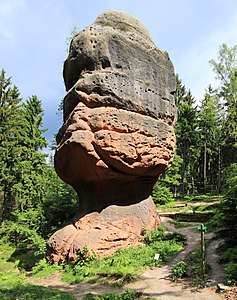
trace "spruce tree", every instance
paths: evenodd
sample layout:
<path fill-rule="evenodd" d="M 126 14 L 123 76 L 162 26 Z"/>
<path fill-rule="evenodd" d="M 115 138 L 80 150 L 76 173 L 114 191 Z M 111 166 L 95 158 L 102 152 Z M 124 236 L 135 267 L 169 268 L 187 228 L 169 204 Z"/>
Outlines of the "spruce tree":
<path fill-rule="evenodd" d="M 4 70 L 2 70 L 0 77 L 0 167 L 1 171 L 0 176 L 1 205 L 1 218 L 4 219 L 8 218 L 11 212 L 17 204 L 17 193 L 15 186 L 19 179 L 18 169 L 17 167 L 21 154 L 22 156 L 21 141 L 21 132 L 24 125 L 21 107 L 21 100 L 19 91 L 17 87 L 11 85 L 11 78 L 7 78 Z"/>
<path fill-rule="evenodd" d="M 192 194 L 196 192 L 197 184 L 197 174 L 199 151 L 200 134 L 198 130 L 198 111 L 193 97 L 190 91 L 186 91 L 185 87 L 182 83 L 178 76 L 176 78 L 177 86 L 175 96 L 176 104 L 178 108 L 178 120 L 175 129 L 177 141 L 177 154 L 182 158 L 181 175 L 181 191 L 182 196 Z"/>
<path fill-rule="evenodd" d="M 237 163 L 237 45 L 230 47 L 225 44 L 221 44 L 219 51 L 218 59 L 216 62 L 214 59 L 210 60 L 210 64 L 211 64 L 218 80 L 220 84 L 218 90 L 218 94 L 221 99 L 225 109 L 225 114 L 223 122 L 222 133 L 222 153 L 224 165 L 226 167 L 233 163 Z"/>
<path fill-rule="evenodd" d="M 21 170 L 21 180 L 19 183 L 19 190 L 21 191 L 20 206 L 21 211 L 30 207 L 36 207 L 42 200 L 43 195 L 46 188 L 47 182 L 45 181 L 47 168 L 46 165 L 46 156 L 41 150 L 47 145 L 46 140 L 42 135 L 45 130 L 41 129 L 42 125 L 43 111 L 42 107 L 41 102 L 36 96 L 32 96 L 23 103 L 24 126 L 24 130 L 22 133 L 22 150 L 21 160 L 19 166 Z"/>
<path fill-rule="evenodd" d="M 221 155 L 222 124 L 223 117 L 222 110 L 219 97 L 216 91 L 209 85 L 205 93 L 204 98 L 201 103 L 199 114 L 199 128 L 201 136 L 201 144 L 200 163 L 199 176 L 202 180 L 202 190 L 204 193 L 209 192 L 219 192 L 220 188 L 221 164 L 222 166 Z"/>
<path fill-rule="evenodd" d="M 31 207 L 36 207 L 42 199 L 46 185 L 45 179 L 46 165 L 46 155 L 41 152 L 42 148 L 46 145 L 46 141 L 42 134 L 44 130 L 41 129 L 42 123 L 43 111 L 40 102 L 35 95 L 30 98 L 24 103 L 20 97 L 19 90 L 11 84 L 11 78 L 7 78 L 3 69 L 0 78 L 0 169 L 1 167 L 0 179 L 1 219 L 5 219 L 9 218 L 12 212 L 17 209 L 23 211 Z"/>

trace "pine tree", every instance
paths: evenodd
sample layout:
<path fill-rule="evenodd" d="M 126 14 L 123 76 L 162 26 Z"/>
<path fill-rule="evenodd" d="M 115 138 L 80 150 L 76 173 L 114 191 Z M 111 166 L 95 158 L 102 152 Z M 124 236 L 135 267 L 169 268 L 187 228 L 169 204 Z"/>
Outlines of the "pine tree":
<path fill-rule="evenodd" d="M 7 219 L 14 210 L 19 209 L 22 211 L 28 208 L 37 206 L 42 199 L 46 185 L 45 179 L 46 165 L 46 155 L 40 151 L 46 145 L 46 141 L 42 134 L 44 130 L 41 130 L 43 113 L 41 103 L 36 96 L 33 96 L 23 103 L 18 89 L 11 85 L 11 78 L 6 78 L 4 69 L 0 78 L 0 164 L 1 171 L 0 176 L 1 208 L 1 219 Z"/>
<path fill-rule="evenodd" d="M 42 148 L 47 145 L 46 140 L 42 135 L 45 130 L 41 129 L 42 125 L 43 111 L 40 100 L 35 96 L 31 96 L 24 104 L 23 102 L 24 130 L 21 135 L 22 137 L 22 144 L 21 142 L 22 152 L 21 159 L 19 164 L 19 168 L 21 171 L 21 179 L 18 183 L 18 190 L 20 193 L 20 208 L 22 211 L 30 207 L 35 207 L 41 202 L 47 182 L 45 180 L 46 175 L 45 173 L 47 169 L 46 164 L 46 157 L 47 155 L 41 152 Z"/>
<path fill-rule="evenodd" d="M 11 87 L 11 78 L 6 78 L 6 73 L 2 69 L 0 77 L 0 167 L 1 171 L 0 176 L 1 205 L 1 211 L 2 213 L 1 218 L 5 218 L 9 217 L 10 213 L 16 205 L 16 191 L 14 187 L 18 179 L 17 165 L 22 152 L 20 144 L 21 140 L 20 136 L 23 125 L 24 127 L 22 116 L 20 92 L 15 86 Z"/>
<path fill-rule="evenodd" d="M 202 180 L 202 188 L 204 193 L 209 192 L 219 192 L 220 188 L 221 161 L 221 155 L 222 123 L 222 108 L 219 101 L 219 97 L 216 91 L 209 85 L 202 101 L 199 113 L 199 128 L 201 136 L 200 170 L 200 174 L 199 176 Z"/>
<path fill-rule="evenodd" d="M 213 69 L 216 74 L 216 78 L 219 80 L 220 84 L 218 91 L 218 93 L 222 100 L 223 104 L 225 108 L 225 117 L 223 121 L 222 136 L 222 151 L 224 166 L 226 167 L 233 163 L 237 163 L 237 45 L 229 48 L 226 44 L 222 44 L 219 50 L 218 61 L 212 60 L 210 62 L 211 66 L 212 64 Z"/>
<path fill-rule="evenodd" d="M 182 158 L 181 177 L 182 177 L 181 192 L 182 196 L 195 193 L 197 185 L 197 174 L 198 164 L 199 150 L 200 134 L 198 130 L 198 111 L 193 97 L 190 91 L 186 91 L 185 87 L 182 83 L 178 76 L 176 76 L 177 87 L 175 95 L 176 103 L 178 110 L 178 121 L 175 128 L 176 135 L 177 141 L 177 154 Z"/>

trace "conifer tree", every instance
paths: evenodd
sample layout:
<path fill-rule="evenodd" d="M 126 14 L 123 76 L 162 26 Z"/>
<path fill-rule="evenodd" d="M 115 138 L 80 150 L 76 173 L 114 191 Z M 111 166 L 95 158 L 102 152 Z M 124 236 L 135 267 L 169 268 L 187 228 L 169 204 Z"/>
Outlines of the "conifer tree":
<path fill-rule="evenodd" d="M 46 140 L 42 135 L 45 130 L 41 129 L 42 125 L 43 111 L 40 100 L 36 96 L 32 96 L 22 105 L 23 113 L 24 125 L 24 129 L 21 134 L 22 140 L 21 146 L 22 148 L 22 152 L 21 159 L 19 163 L 19 168 L 21 171 L 21 179 L 18 183 L 18 190 L 20 193 L 20 197 L 19 202 L 21 211 L 22 211 L 30 207 L 35 207 L 41 202 L 47 182 L 45 181 L 46 179 L 47 166 L 46 163 L 46 154 L 42 153 L 41 149 L 47 145 Z"/>
<path fill-rule="evenodd" d="M 20 92 L 17 87 L 11 85 L 11 78 L 7 78 L 4 70 L 2 70 L 0 77 L 0 171 L 1 169 L 0 178 L 1 204 L 1 218 L 7 218 L 17 203 L 16 199 L 17 195 L 15 188 L 15 185 L 19 179 L 17 164 L 19 163 L 19 159 L 22 154 L 21 143 L 21 131 L 24 126 L 22 116 Z"/>
<path fill-rule="evenodd" d="M 204 193 L 209 192 L 219 192 L 220 188 L 221 160 L 221 150 L 222 128 L 222 122 L 223 118 L 222 109 L 219 97 L 215 90 L 209 85 L 204 96 L 204 98 L 201 103 L 199 114 L 199 128 L 201 136 L 201 142 L 200 165 L 200 174 L 199 176 L 202 180 L 202 190 Z"/>
<path fill-rule="evenodd" d="M 30 207 L 36 207 L 42 198 L 46 184 L 45 180 L 46 164 L 46 155 L 40 151 L 46 144 L 46 140 L 42 136 L 43 130 L 41 130 L 43 113 L 41 103 L 36 96 L 33 96 L 23 103 L 18 89 L 11 84 L 11 78 L 6 78 L 4 69 L 2 70 L 0 78 L 0 166 L 1 170 L 0 177 L 0 191 L 1 201 L 0 203 L 1 219 L 7 219 L 14 210 L 19 209 L 22 211 Z"/>
<path fill-rule="evenodd" d="M 175 129 L 177 141 L 177 154 L 182 158 L 181 175 L 181 192 L 182 196 L 195 193 L 196 189 L 197 174 L 196 171 L 198 167 L 199 147 L 200 138 L 200 134 L 198 130 L 198 113 L 196 105 L 193 97 L 190 91 L 186 91 L 185 87 L 182 83 L 178 76 L 176 76 L 176 80 L 177 86 L 175 96 L 176 104 L 178 108 L 178 120 Z"/>
<path fill-rule="evenodd" d="M 229 47 L 225 44 L 221 44 L 219 51 L 218 59 L 216 62 L 214 59 L 210 60 L 210 64 L 212 65 L 213 69 L 216 74 L 216 78 L 219 80 L 220 84 L 218 91 L 218 94 L 222 101 L 225 108 L 225 114 L 223 122 L 222 133 L 222 153 L 224 165 L 226 167 L 233 163 L 237 163 L 237 45 Z"/>

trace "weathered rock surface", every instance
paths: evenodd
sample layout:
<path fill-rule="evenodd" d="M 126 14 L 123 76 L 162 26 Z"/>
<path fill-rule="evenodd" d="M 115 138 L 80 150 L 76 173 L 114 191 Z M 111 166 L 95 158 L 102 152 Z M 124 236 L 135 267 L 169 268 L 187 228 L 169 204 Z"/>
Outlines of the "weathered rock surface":
<path fill-rule="evenodd" d="M 100 212 L 93 212 L 81 218 L 76 217 L 74 220 L 74 224 L 69 225 L 58 231 L 52 236 L 50 241 L 54 248 L 54 251 L 50 253 L 50 259 L 57 263 L 60 263 L 66 260 L 72 263 L 75 259 L 75 253 L 79 250 L 86 246 L 90 251 L 92 253 L 103 256 L 113 253 L 118 249 L 138 245 L 141 233 L 141 229 L 145 227 L 150 230 L 156 228 L 160 224 L 160 220 L 156 212 L 155 206 L 151 197 L 138 203 L 128 206 L 119 206 L 113 205 L 109 206 Z"/>
<path fill-rule="evenodd" d="M 69 55 L 64 65 L 64 77 L 67 93 L 63 105 L 64 123 L 57 136 L 57 148 L 55 156 L 55 167 L 58 174 L 63 180 L 73 186 L 79 195 L 80 203 L 80 213 L 70 225 L 55 233 L 48 242 L 48 255 L 55 261 L 62 261 L 66 258 L 75 258 L 75 252 L 86 244 L 92 252 L 99 254 L 113 253 L 117 248 L 138 244 L 141 227 L 156 228 L 159 223 L 155 207 L 150 197 L 153 186 L 160 174 L 170 166 L 174 154 L 175 138 L 173 128 L 176 117 L 176 110 L 173 95 L 175 88 L 175 76 L 172 64 L 167 53 L 159 50 L 152 41 L 147 31 L 139 21 L 126 13 L 111 11 L 103 14 L 97 18 L 96 22 L 74 36 L 70 46 Z"/>

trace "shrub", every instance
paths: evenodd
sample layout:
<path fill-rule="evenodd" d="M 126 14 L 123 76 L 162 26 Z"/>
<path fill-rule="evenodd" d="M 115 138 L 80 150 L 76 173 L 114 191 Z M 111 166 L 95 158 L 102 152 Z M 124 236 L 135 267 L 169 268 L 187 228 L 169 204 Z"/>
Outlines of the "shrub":
<path fill-rule="evenodd" d="M 164 184 L 160 182 L 157 182 L 154 187 L 153 190 L 152 195 L 153 199 L 156 204 L 160 204 L 162 205 L 172 201 L 174 199 L 173 196 L 173 195 L 169 188 Z"/>
<path fill-rule="evenodd" d="M 158 229 L 149 231 L 147 230 L 144 236 L 144 240 L 145 244 L 149 245 L 150 244 L 156 241 L 160 241 L 160 240 L 164 239 L 165 232 L 166 228 L 165 226 L 161 225 Z"/>
<path fill-rule="evenodd" d="M 80 267 L 88 265 L 90 262 L 96 259 L 96 256 L 89 253 L 89 250 L 87 246 L 84 246 L 82 249 L 78 250 L 77 254 L 76 265 L 78 266 L 82 266 Z"/>
<path fill-rule="evenodd" d="M 0 237 L 4 239 L 5 241 L 13 243 L 18 251 L 22 251 L 25 252 L 30 251 L 34 252 L 34 256 L 40 255 L 45 253 L 46 247 L 44 239 L 40 235 L 37 230 L 39 229 L 39 224 L 42 220 L 41 219 L 41 214 L 37 210 L 31 209 L 26 210 L 28 211 L 21 212 L 17 210 L 12 214 L 12 220 L 8 220 L 4 222 L 0 229 Z"/>
<path fill-rule="evenodd" d="M 42 278 L 47 277 L 51 275 L 52 275 L 59 270 L 61 270 L 61 266 L 57 265 L 53 265 L 47 262 L 46 259 L 41 259 L 32 269 L 33 272 L 33 276 L 38 278 Z"/>
<path fill-rule="evenodd" d="M 138 299 L 143 300 L 150 300 L 155 299 L 148 296 L 143 296 L 145 295 L 141 292 L 138 292 L 127 289 L 126 289 L 123 294 L 115 293 L 107 293 L 101 296 L 90 294 L 85 295 L 83 298 L 83 300 L 134 300 Z"/>
<path fill-rule="evenodd" d="M 232 262 L 228 264 L 227 265 L 225 268 L 225 272 L 226 276 L 225 280 L 228 285 L 233 285 L 237 284 L 237 263 L 232 263 Z"/>
<path fill-rule="evenodd" d="M 168 240 L 166 241 L 154 242 L 151 246 L 151 247 L 154 251 L 154 253 L 159 253 L 160 255 L 160 262 L 168 262 L 172 257 L 183 249 L 183 245 L 172 240 Z"/>
<path fill-rule="evenodd" d="M 179 278 L 182 278 L 187 276 L 188 268 L 188 266 L 186 262 L 182 261 L 179 262 L 175 265 L 173 266 L 172 271 L 172 279 L 175 280 Z"/>
<path fill-rule="evenodd" d="M 232 262 L 237 263 L 237 247 L 233 248 L 230 248 L 226 250 L 223 254 L 222 253 L 220 257 L 220 261 L 221 263 L 225 263 Z"/>
<path fill-rule="evenodd" d="M 165 236 L 165 239 L 169 240 L 173 240 L 177 242 L 181 243 L 185 245 L 187 242 L 187 238 L 186 236 L 182 234 L 177 232 L 172 232 L 174 233 L 170 233 Z"/>

